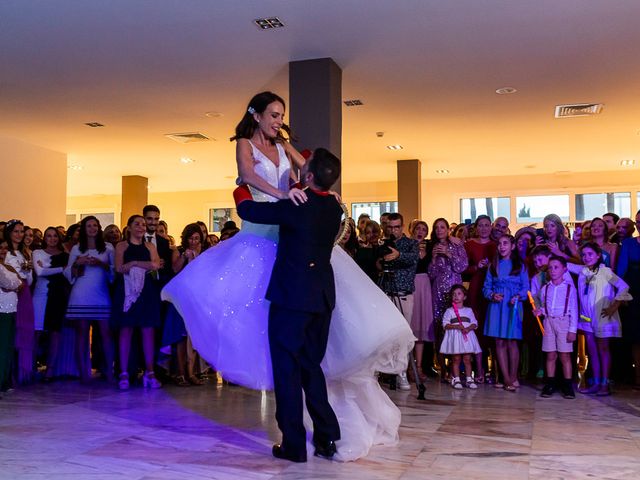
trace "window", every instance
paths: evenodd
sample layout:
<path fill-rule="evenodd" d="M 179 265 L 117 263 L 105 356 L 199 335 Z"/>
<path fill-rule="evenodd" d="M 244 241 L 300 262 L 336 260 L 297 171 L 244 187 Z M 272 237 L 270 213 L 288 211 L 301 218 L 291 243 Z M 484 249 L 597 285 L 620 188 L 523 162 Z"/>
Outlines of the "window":
<path fill-rule="evenodd" d="M 111 224 L 114 224 L 114 219 L 115 215 L 112 211 L 111 213 L 84 213 L 80 214 L 80 221 L 86 217 L 91 216 L 95 216 L 98 220 L 102 229 Z"/>
<path fill-rule="evenodd" d="M 570 205 L 569 204 L 569 195 L 543 195 L 539 196 L 530 196 L 516 197 L 517 224 L 528 224 L 541 222 L 546 215 L 551 214 L 557 214 L 564 221 L 569 220 Z"/>
<path fill-rule="evenodd" d="M 587 220 L 597 217 L 602 217 L 605 213 L 610 212 L 616 213 L 619 217 L 630 217 L 631 203 L 631 196 L 630 192 L 621 192 L 613 193 L 582 194 L 576 194 L 575 198 L 576 216 L 576 220 L 580 221 Z"/>
<path fill-rule="evenodd" d="M 226 221 L 234 221 L 239 228 L 241 225 L 241 221 L 239 217 L 235 208 L 213 208 L 209 210 L 209 224 L 208 226 L 210 234 L 214 232 L 219 233 L 222 229 Z"/>
<path fill-rule="evenodd" d="M 352 203 L 351 208 L 352 214 L 352 218 L 357 221 L 358 217 L 362 214 L 368 214 L 371 219 L 379 222 L 380 216 L 383 213 L 394 213 L 398 211 L 398 203 L 396 200 L 391 202 L 380 202 L 358 203 Z"/>
<path fill-rule="evenodd" d="M 480 198 L 466 198 L 460 199 L 460 221 L 463 222 L 467 221 L 474 222 L 479 215 L 487 215 L 493 220 L 498 217 L 505 217 L 510 221 L 510 197 L 482 197 Z"/>

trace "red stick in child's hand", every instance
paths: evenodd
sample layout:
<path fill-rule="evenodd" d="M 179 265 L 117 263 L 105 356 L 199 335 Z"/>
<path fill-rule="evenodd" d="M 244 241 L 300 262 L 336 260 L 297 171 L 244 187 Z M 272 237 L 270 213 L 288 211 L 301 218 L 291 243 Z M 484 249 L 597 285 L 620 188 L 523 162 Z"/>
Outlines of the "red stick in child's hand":
<path fill-rule="evenodd" d="M 464 326 L 460 316 L 458 308 L 456 304 L 454 302 L 452 305 L 457 318 L 461 327 L 464 329 Z M 467 333 L 462 330 L 463 337 L 464 341 L 468 341 L 468 338 Z"/>

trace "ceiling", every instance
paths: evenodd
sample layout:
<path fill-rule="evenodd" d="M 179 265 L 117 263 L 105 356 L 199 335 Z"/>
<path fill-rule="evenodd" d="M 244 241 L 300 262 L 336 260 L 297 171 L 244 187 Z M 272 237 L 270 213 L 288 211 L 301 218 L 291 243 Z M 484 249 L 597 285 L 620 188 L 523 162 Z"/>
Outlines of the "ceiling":
<path fill-rule="evenodd" d="M 417 158 L 423 161 L 423 178 L 443 178 L 436 170 L 449 169 L 448 178 L 577 171 L 610 171 L 620 169 L 620 160 L 640 159 L 640 27 L 640 1 L 539 0 L 535 2 L 515 0 L 315 0 L 93 0 L 2 0 L 0 7 L 0 134 L 69 154 L 69 164 L 82 166 L 82 170 L 69 170 L 68 195 L 120 193 L 120 175 L 147 175 L 153 192 L 228 188 L 235 177 L 234 145 L 228 141 L 252 94 L 269 88 L 288 98 L 287 63 L 296 60 L 332 57 L 343 70 L 343 99 L 362 99 L 364 106 L 343 108 L 344 183 L 378 181 L 396 178 L 396 159 Z M 556 103 L 604 102 L 603 113 L 595 118 L 553 119 Z M 201 131 L 217 141 L 181 145 L 164 137 L 165 133 Z M 262 32 L 252 22 L 254 18 L 278 16 L 286 27 Z M 517 94 L 500 96 L 494 90 L 506 86 L 516 87 Z M 102 122 L 105 128 L 88 128 L 84 122 Z M 404 145 L 400 152 L 384 148 L 391 143 Z M 185 155 L 196 162 L 185 166 L 178 160 Z M 223 115 L 214 119 L 204 115 L 212 110 Z"/>

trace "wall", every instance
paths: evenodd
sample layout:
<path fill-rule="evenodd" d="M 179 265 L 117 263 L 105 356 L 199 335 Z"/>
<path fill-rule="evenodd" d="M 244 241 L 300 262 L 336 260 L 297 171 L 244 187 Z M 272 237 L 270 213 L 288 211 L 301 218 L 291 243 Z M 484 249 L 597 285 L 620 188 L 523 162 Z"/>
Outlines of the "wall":
<path fill-rule="evenodd" d="M 637 210 L 636 193 L 640 188 L 640 171 L 634 169 L 625 171 L 581 173 L 562 175 L 540 175 L 422 180 L 422 206 L 423 218 L 430 223 L 437 217 L 444 217 L 456 222 L 460 221 L 459 204 L 460 198 L 492 196 L 507 196 L 564 193 L 597 193 L 611 191 L 631 191 L 631 210 L 633 214 Z M 159 206 L 162 213 L 161 217 L 167 221 L 172 234 L 177 235 L 182 227 L 191 221 L 200 220 L 207 221 L 209 208 L 233 207 L 232 189 L 185 192 L 150 192 L 149 201 Z M 342 183 L 343 199 L 348 204 L 354 202 L 389 201 L 397 200 L 396 181 L 369 183 Z M 76 213 L 85 212 L 101 212 L 112 211 L 118 215 L 120 210 L 120 197 L 115 195 L 107 196 L 98 195 L 87 197 L 68 197 L 68 211 Z M 511 218 L 516 219 L 515 198 L 511 200 Z"/>
<path fill-rule="evenodd" d="M 67 155 L 6 137 L 0 137 L 0 164 L 2 168 L 2 185 L 0 197 L 0 219 L 7 220 L 14 218 L 19 218 L 28 225 L 41 228 L 45 228 L 50 225 L 65 224 L 66 203 Z"/>

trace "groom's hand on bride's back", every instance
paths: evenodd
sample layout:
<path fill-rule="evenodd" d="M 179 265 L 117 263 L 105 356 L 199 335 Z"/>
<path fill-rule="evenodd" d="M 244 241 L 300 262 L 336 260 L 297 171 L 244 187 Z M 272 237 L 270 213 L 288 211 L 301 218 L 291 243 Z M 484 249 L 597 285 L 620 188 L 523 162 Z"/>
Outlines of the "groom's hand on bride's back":
<path fill-rule="evenodd" d="M 293 189 L 289 190 L 288 197 L 296 206 L 306 202 L 308 199 L 306 193 L 302 190 L 298 188 L 291 188 Z"/>

